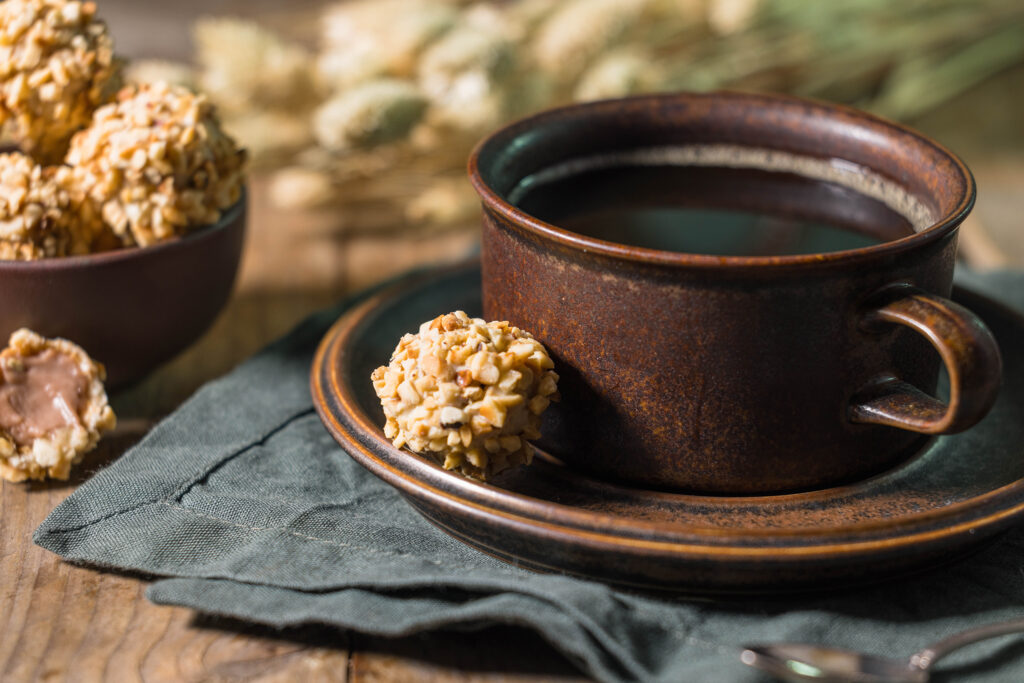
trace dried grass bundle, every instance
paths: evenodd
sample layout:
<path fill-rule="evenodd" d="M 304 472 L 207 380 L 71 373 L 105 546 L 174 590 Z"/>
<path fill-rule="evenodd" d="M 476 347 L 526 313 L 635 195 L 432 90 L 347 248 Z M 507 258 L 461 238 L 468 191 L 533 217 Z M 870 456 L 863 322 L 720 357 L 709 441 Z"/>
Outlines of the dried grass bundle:
<path fill-rule="evenodd" d="M 661 90 L 733 88 L 786 92 L 848 103 L 898 119 L 913 119 L 1001 70 L 1024 61 L 1024 4 L 992 0 L 846 0 L 837 3 L 796 0 L 525 0 L 468 3 L 437 0 L 358 0 L 331 5 L 321 13 L 319 36 L 307 36 L 314 51 L 283 41 L 267 28 L 233 19 L 206 19 L 197 24 L 198 72 L 195 77 L 226 115 L 226 127 L 252 149 L 257 164 L 282 169 L 286 176 L 276 187 L 275 200 L 292 206 L 338 202 L 354 213 L 367 208 L 373 223 L 440 228 L 473 223 L 475 200 L 463 176 L 463 164 L 472 145 L 488 130 L 525 113 L 566 102 Z M 316 185 L 305 191 L 303 177 Z"/>

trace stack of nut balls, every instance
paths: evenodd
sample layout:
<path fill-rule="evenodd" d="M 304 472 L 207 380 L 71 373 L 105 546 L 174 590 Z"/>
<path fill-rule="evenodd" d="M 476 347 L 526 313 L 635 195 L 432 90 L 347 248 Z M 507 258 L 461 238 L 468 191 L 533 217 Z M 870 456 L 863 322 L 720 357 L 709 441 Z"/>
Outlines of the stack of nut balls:
<path fill-rule="evenodd" d="M 133 247 L 146 247 L 178 238 L 219 220 L 221 212 L 241 201 L 246 155 L 223 131 L 212 106 L 203 95 L 167 84 L 122 87 L 122 67 L 105 24 L 97 19 L 95 3 L 72 0 L 6 0 L 0 3 L 0 132 L 7 144 L 0 152 L 0 261 L 33 261 L 83 255 Z M 46 338 L 28 329 L 17 329 L 0 355 L 0 480 L 67 479 L 71 468 L 117 423 L 104 389 L 105 368 L 71 340 Z M 19 274 L 23 265 L 5 264 L 5 270 Z"/>
<path fill-rule="evenodd" d="M 71 256 L 135 246 L 144 247 L 180 237 L 198 227 L 217 222 L 221 212 L 239 201 L 242 191 L 246 155 L 222 129 L 212 105 L 203 95 L 165 84 L 122 87 L 122 67 L 105 24 L 97 19 L 95 3 L 66 0 L 6 0 L 0 4 L 0 122 L 5 138 L 19 150 L 0 154 L 0 260 L 30 260 Z"/>

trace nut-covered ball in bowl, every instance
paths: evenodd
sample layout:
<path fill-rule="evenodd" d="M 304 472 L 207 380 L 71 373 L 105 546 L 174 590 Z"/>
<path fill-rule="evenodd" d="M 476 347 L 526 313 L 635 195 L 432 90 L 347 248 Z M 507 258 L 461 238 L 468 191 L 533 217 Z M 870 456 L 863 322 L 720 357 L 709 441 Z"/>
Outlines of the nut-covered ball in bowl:
<path fill-rule="evenodd" d="M 44 163 L 60 163 L 72 134 L 88 125 L 95 109 L 112 98 L 121 85 L 121 62 L 115 57 L 113 42 L 105 24 L 96 17 L 96 3 L 73 0 L 8 0 L 0 4 L 0 124 L 4 124 L 21 149 Z"/>
<path fill-rule="evenodd" d="M 116 102 L 98 108 L 89 127 L 73 136 L 66 160 L 72 170 L 83 209 L 95 211 L 124 246 L 149 246 L 187 233 L 196 227 L 217 222 L 222 211 L 239 201 L 246 155 L 223 130 L 207 97 L 164 83 L 125 87 L 117 96 Z"/>
<path fill-rule="evenodd" d="M 26 155 L 16 152 L 0 154 L 0 259 L 28 261 L 89 253 L 94 230 L 76 209 L 71 199 L 71 169 L 61 166 L 43 168 Z"/>

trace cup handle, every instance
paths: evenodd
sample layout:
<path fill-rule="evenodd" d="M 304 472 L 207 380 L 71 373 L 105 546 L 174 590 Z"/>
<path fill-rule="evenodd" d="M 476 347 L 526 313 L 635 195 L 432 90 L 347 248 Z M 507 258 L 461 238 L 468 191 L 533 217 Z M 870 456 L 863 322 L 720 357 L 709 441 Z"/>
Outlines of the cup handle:
<path fill-rule="evenodd" d="M 894 377 L 882 378 L 857 397 L 849 409 L 849 417 L 853 422 L 884 425 L 926 434 L 944 434 L 960 432 L 976 424 L 993 405 L 1001 383 L 1002 361 L 996 341 L 985 324 L 968 309 L 944 298 L 905 285 L 886 289 L 886 303 L 873 307 L 862 321 L 863 330 L 880 332 L 891 323 L 907 326 L 924 336 L 940 354 L 948 372 L 950 384 L 950 398 L 947 404 Z"/>

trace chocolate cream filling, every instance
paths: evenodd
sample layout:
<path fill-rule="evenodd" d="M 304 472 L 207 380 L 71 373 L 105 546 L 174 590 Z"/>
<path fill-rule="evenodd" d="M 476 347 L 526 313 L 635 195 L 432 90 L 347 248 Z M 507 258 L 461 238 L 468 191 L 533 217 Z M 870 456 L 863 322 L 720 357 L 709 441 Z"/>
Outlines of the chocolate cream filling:
<path fill-rule="evenodd" d="M 79 369 L 74 359 L 53 349 L 46 349 L 32 356 L 9 358 L 0 364 L 0 373 L 3 381 L 0 385 L 0 432 L 6 432 L 19 448 L 31 446 L 35 439 L 48 436 L 57 430 L 81 424 L 81 411 L 89 386 L 89 380 Z"/>

